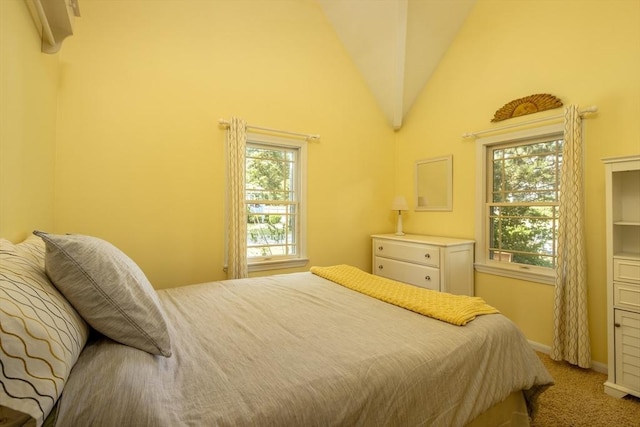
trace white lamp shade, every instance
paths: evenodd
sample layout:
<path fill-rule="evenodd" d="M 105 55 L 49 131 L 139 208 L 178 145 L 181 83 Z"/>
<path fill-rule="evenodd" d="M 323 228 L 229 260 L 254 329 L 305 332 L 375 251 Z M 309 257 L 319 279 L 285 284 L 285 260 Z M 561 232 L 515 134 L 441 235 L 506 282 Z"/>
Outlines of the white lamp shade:
<path fill-rule="evenodd" d="M 408 207 L 407 202 L 404 196 L 395 196 L 391 208 L 392 210 L 401 211 L 407 211 Z"/>

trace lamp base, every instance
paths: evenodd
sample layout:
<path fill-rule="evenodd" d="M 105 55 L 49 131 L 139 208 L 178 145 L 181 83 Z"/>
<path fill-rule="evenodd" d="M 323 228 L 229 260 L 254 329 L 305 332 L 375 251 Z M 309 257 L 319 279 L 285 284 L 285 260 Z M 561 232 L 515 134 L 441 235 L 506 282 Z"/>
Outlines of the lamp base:
<path fill-rule="evenodd" d="M 395 233 L 395 235 L 402 236 L 406 234 L 403 231 L 402 220 L 402 216 L 401 211 L 398 211 L 397 229 Z"/>

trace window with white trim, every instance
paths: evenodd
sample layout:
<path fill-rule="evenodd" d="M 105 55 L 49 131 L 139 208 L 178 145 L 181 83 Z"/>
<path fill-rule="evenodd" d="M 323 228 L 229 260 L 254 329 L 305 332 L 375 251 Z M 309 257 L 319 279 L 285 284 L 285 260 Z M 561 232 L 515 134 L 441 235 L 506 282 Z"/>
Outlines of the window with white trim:
<path fill-rule="evenodd" d="M 246 167 L 245 176 L 245 197 L 247 212 L 247 259 L 250 271 L 299 266 L 306 264 L 305 234 L 306 142 L 289 139 L 250 134 L 247 137 L 245 160 Z"/>
<path fill-rule="evenodd" d="M 545 283 L 553 284 L 557 254 L 559 195 L 561 190 L 559 186 L 562 161 L 563 133 L 561 124 L 478 139 L 478 194 L 481 198 L 478 204 L 476 216 L 477 228 L 476 267 L 479 271 Z"/>

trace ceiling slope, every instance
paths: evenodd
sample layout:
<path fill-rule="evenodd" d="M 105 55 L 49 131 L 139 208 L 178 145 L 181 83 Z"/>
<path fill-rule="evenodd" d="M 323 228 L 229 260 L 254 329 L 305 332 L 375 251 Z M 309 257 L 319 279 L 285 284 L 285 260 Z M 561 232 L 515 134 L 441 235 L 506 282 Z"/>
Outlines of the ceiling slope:
<path fill-rule="evenodd" d="M 318 0 L 323 10 L 349 54 L 365 80 L 392 127 L 397 130 L 402 126 L 403 120 L 462 25 L 476 0 Z"/>

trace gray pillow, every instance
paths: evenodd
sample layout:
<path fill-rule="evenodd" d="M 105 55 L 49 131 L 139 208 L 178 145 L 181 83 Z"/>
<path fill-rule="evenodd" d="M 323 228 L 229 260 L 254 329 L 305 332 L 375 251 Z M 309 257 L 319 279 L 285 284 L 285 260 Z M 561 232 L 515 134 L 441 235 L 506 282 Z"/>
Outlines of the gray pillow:
<path fill-rule="evenodd" d="M 171 347 L 166 318 L 156 292 L 140 268 L 120 250 L 108 242 L 94 237 L 74 234 L 66 235 L 56 235 L 37 231 L 33 232 L 46 242 L 45 271 L 53 283 L 86 321 L 90 325 L 99 332 L 115 341 L 156 355 L 171 356 Z"/>

